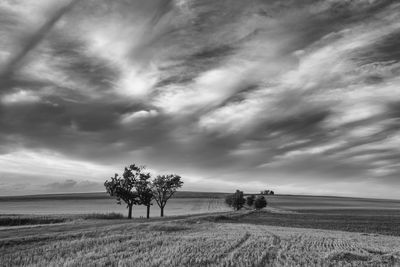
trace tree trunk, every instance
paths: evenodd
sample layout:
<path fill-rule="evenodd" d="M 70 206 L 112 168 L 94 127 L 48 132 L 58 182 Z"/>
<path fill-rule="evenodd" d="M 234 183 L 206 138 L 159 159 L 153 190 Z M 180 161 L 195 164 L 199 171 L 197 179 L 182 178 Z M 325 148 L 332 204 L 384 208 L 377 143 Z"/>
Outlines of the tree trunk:
<path fill-rule="evenodd" d="M 161 213 L 161 215 L 159 216 L 164 217 L 164 207 L 160 207 Z"/>
<path fill-rule="evenodd" d="M 132 217 L 132 209 L 133 205 L 131 204 L 132 205 L 128 205 L 128 219 L 131 219 Z"/>
<path fill-rule="evenodd" d="M 147 217 L 145 218 L 149 219 L 150 217 L 150 205 L 147 205 Z"/>

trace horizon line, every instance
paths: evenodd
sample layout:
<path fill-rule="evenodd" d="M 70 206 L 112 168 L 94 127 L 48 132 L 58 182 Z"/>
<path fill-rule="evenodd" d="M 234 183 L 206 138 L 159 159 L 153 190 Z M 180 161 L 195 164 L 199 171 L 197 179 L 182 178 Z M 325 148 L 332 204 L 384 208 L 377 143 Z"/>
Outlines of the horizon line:
<path fill-rule="evenodd" d="M 9 197 L 12 198 L 30 197 L 47 196 L 73 195 L 84 194 L 107 194 L 107 192 L 100 191 L 97 191 L 93 192 L 73 192 L 47 193 L 37 194 L 15 195 L 0 195 L 0 199 Z M 314 197 L 321 197 L 342 198 L 363 199 L 380 200 L 400 201 L 400 197 L 399 199 L 389 198 L 364 197 L 350 196 L 328 195 L 323 195 L 301 194 L 286 194 L 282 194 L 267 195 L 270 196 L 291 196 Z M 176 192 L 186 192 L 199 193 L 220 194 L 231 194 L 234 192 L 221 192 L 201 191 L 184 190 Z M 246 194 L 261 194 L 252 192 L 247 193 L 243 191 L 245 195 Z"/>

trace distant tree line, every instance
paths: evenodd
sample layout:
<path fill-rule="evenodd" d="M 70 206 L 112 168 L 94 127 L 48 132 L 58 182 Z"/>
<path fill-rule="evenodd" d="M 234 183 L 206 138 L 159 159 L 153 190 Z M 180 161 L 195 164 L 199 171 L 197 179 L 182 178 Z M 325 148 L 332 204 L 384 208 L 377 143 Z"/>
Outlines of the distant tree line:
<path fill-rule="evenodd" d="M 262 195 L 274 195 L 274 191 L 270 190 L 264 190 L 259 193 Z"/>
<path fill-rule="evenodd" d="M 258 210 L 263 208 L 267 206 L 267 201 L 263 194 L 263 190 L 260 195 L 256 195 L 252 194 L 245 197 L 243 191 L 237 190 L 235 190 L 237 191 L 233 194 L 226 196 L 225 201 L 227 205 L 231 207 L 235 210 L 239 210 L 246 206 L 249 208 L 257 209 Z M 273 195 L 273 190 L 272 193 Z"/>
<path fill-rule="evenodd" d="M 145 167 L 133 164 L 128 167 L 125 167 L 122 177 L 117 174 L 109 180 L 106 180 L 104 184 L 109 195 L 116 198 L 118 204 L 126 203 L 128 210 L 128 218 L 132 219 L 132 210 L 134 205 L 144 205 L 147 209 L 147 213 L 146 217 L 150 218 L 150 209 L 153 199 L 160 208 L 161 217 L 164 217 L 164 209 L 168 200 L 172 197 L 177 190 L 182 187 L 183 183 L 180 176 L 175 174 L 163 175 L 159 175 L 152 179 L 150 173 L 145 171 Z"/>

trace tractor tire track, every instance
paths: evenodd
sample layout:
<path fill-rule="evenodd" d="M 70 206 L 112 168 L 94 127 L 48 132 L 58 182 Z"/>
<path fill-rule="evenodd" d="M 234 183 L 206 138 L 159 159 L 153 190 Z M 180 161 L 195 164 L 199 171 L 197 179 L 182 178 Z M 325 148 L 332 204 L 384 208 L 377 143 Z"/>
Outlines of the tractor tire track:
<path fill-rule="evenodd" d="M 273 265 L 276 261 L 278 257 L 279 252 L 282 248 L 281 243 L 282 242 L 281 238 L 277 235 L 269 231 L 265 231 L 273 237 L 272 244 L 268 249 L 267 249 L 265 253 L 262 257 L 260 261 L 256 266 L 260 267 L 269 266 Z"/>

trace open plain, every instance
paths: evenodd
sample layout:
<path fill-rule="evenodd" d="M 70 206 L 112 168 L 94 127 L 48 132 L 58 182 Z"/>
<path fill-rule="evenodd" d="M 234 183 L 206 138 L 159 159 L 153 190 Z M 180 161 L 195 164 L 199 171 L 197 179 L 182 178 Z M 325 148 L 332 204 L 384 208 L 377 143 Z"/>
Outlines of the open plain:
<path fill-rule="evenodd" d="M 0 261 L 2 266 L 191 266 L 395 266 L 400 265 L 400 207 L 397 201 L 298 196 L 269 196 L 269 207 L 260 211 L 248 210 L 222 212 L 218 211 L 200 214 L 159 217 L 148 220 L 139 218 L 130 220 L 113 217 L 65 215 L 57 217 L 65 219 L 60 223 L 12 226 L 3 226 L 0 230 Z M 296 205 L 289 203 L 296 197 Z M 46 218 L 55 218 L 55 215 L 46 215 Z M 312 208 L 310 198 L 316 203 Z M 44 215 L 29 215 L 33 218 Z M 336 206 L 348 203 L 341 208 Z"/>

